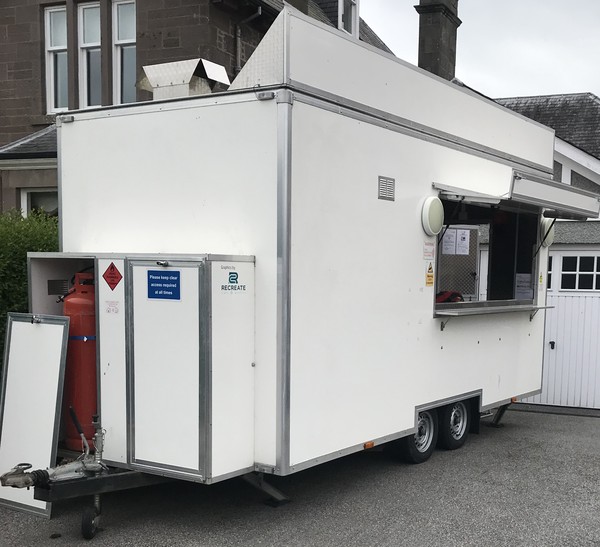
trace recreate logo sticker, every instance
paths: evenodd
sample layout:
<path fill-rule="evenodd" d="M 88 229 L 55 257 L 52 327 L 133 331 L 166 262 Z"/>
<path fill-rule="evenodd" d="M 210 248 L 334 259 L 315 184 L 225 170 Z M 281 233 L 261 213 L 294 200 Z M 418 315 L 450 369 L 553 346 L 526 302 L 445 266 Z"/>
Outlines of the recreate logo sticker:
<path fill-rule="evenodd" d="M 228 271 L 228 284 L 221 284 L 221 291 L 246 291 L 246 284 L 239 284 L 239 276 L 238 272 L 232 271 Z M 222 269 L 228 269 L 233 268 L 230 266 L 221 266 Z"/>
<path fill-rule="evenodd" d="M 115 265 L 112 261 L 105 272 L 104 271 L 103 277 L 106 282 L 110 288 L 113 292 L 122 279 L 122 275 L 119 271 Z"/>

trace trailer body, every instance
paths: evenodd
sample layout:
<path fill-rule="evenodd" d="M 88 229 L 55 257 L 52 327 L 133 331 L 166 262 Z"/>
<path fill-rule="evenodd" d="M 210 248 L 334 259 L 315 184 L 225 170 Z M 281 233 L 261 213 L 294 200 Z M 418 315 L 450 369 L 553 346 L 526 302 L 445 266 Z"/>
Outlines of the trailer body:
<path fill-rule="evenodd" d="M 598 199 L 551 181 L 554 132 L 478 96 L 285 8 L 227 93 L 78 112 L 59 117 L 61 253 L 30 255 L 31 312 L 60 315 L 47 281 L 66 279 L 75 271 L 92 265 L 96 275 L 98 342 L 99 411 L 106 434 L 104 457 L 110 465 L 207 483 L 254 471 L 286 475 L 344 455 L 413 434 L 419 411 L 466 399 L 482 411 L 541 390 L 547 250 L 540 225 L 542 214 L 597 216 Z M 476 223 L 481 216 L 497 238 L 488 272 L 475 270 L 476 279 L 488 278 L 489 300 L 439 305 L 436 300 L 442 277 L 438 267 L 452 268 L 452 260 L 478 253 Z M 441 196 L 449 234 L 429 235 L 424 229 L 428 198 Z M 177 297 L 151 295 L 153 276 L 172 276 Z"/>

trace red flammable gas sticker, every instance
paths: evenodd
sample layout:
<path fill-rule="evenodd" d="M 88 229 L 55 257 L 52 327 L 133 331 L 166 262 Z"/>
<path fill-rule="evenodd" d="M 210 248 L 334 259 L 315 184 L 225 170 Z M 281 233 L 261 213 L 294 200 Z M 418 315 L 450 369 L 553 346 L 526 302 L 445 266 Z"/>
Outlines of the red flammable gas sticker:
<path fill-rule="evenodd" d="M 112 291 L 119 283 L 122 279 L 122 275 L 112 261 L 103 275 L 104 280 L 105 280 Z"/>

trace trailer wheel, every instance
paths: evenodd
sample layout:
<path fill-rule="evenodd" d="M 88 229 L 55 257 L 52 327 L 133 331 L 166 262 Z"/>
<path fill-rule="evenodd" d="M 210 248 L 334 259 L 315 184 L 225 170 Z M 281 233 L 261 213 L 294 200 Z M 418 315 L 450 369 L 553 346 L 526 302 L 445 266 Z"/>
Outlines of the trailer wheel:
<path fill-rule="evenodd" d="M 429 459 L 436 445 L 438 434 L 438 417 L 435 409 L 419 412 L 417 424 L 417 430 L 414 435 L 408 436 L 400 439 L 401 457 L 409 463 L 417 464 L 422 463 Z"/>
<path fill-rule="evenodd" d="M 88 540 L 94 538 L 98 530 L 100 516 L 95 506 L 87 506 L 83 509 L 82 516 L 81 530 L 83 538 Z"/>
<path fill-rule="evenodd" d="M 463 401 L 459 401 L 444 407 L 440 409 L 440 428 L 438 440 L 438 445 L 443 448 L 450 450 L 454 450 L 463 446 L 466 441 L 469 429 L 469 412 L 467 403 Z"/>

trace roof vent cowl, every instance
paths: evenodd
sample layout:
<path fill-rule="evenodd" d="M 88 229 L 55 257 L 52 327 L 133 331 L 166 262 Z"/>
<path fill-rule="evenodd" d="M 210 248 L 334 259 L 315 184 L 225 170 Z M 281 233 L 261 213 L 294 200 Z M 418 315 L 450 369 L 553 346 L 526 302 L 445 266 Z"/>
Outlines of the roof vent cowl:
<path fill-rule="evenodd" d="M 230 82 L 224 67 L 204 59 L 199 58 L 173 62 L 143 66 L 145 76 L 139 82 L 139 88 L 152 92 L 154 100 L 210 94 L 217 83 L 229 86 Z"/>

